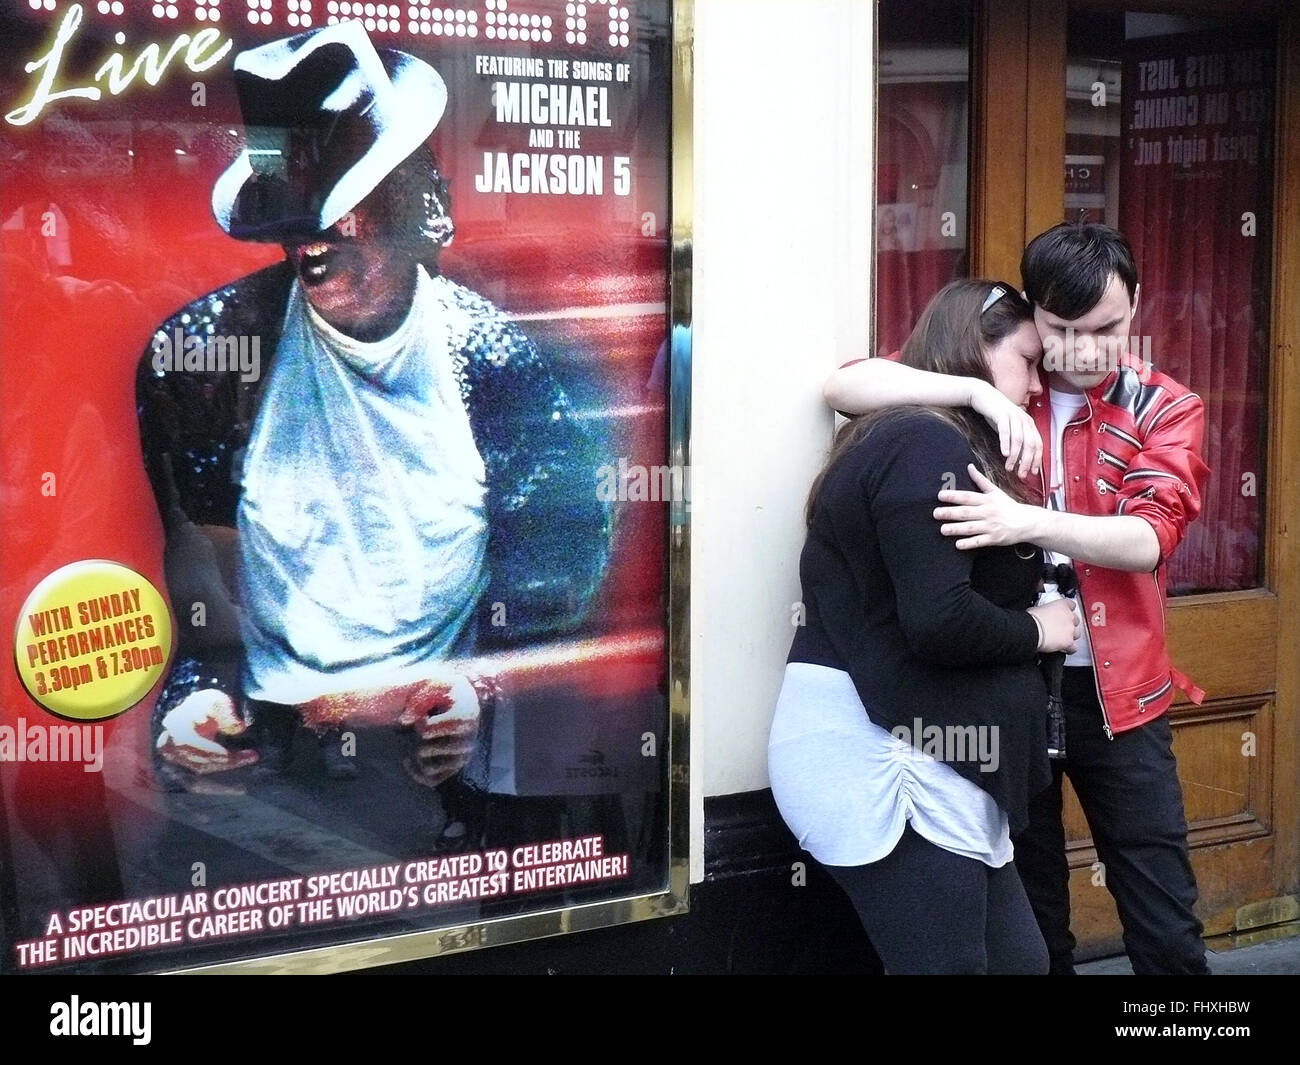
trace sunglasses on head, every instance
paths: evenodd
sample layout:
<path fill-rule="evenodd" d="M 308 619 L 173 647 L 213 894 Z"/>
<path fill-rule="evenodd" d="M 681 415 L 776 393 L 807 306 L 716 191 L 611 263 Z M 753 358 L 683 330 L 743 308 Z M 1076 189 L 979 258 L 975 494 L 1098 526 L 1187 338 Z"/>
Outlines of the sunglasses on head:
<path fill-rule="evenodd" d="M 980 312 L 981 316 L 985 313 L 996 303 L 1005 296 L 1009 295 L 1010 291 L 1006 286 L 999 284 L 995 284 L 990 291 L 983 304 Z"/>

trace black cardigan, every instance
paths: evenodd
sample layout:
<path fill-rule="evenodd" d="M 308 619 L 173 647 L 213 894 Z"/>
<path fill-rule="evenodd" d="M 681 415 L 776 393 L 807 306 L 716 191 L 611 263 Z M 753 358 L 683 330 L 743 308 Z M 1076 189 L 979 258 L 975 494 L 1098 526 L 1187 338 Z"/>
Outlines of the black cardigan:
<path fill-rule="evenodd" d="M 887 730 L 921 725 L 991 727 L 998 756 L 997 770 L 981 772 L 977 749 L 947 763 L 987 791 L 1007 814 L 1013 834 L 1026 826 L 1028 799 L 1050 781 L 1045 730 L 1046 688 L 1036 662 L 1037 627 L 1025 610 L 1035 602 L 1041 571 L 1042 553 L 1025 545 L 959 552 L 932 515 L 942 487 L 974 490 L 966 466 L 975 460 L 969 443 L 953 426 L 929 410 L 908 407 L 884 414 L 863 440 L 837 461 L 823 481 L 799 565 L 806 622 L 797 632 L 787 661 L 820 664 L 848 671 L 872 721 Z"/>

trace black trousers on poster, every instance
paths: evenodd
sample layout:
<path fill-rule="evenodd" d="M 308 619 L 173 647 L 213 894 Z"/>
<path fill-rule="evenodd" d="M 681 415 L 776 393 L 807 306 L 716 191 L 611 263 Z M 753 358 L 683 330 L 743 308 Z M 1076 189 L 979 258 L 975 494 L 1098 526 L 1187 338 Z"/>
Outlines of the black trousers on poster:
<path fill-rule="evenodd" d="M 1188 855 L 1186 822 L 1167 714 L 1107 740 L 1092 668 L 1066 668 L 1062 691 L 1065 713 L 1066 758 L 1053 763 L 1053 783 L 1030 801 L 1030 825 L 1014 839 L 1015 862 L 1047 945 L 1053 974 L 1072 974 L 1075 939 L 1070 930 L 1069 872 L 1062 815 L 1062 774 L 1069 776 L 1088 822 L 1108 888 L 1116 902 L 1128 956 L 1136 974 L 1209 974 L 1202 940 L 1203 926 L 1192 911 L 1198 894 Z"/>

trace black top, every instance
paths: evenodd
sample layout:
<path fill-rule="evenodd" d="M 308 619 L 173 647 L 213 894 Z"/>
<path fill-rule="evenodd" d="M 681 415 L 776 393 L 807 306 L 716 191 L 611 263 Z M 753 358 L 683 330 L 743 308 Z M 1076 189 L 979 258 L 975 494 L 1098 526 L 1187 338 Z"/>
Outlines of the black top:
<path fill-rule="evenodd" d="M 1027 800 L 1050 781 L 1045 726 L 1047 692 L 1036 662 L 1037 626 L 1025 610 L 1035 602 L 1041 571 L 1041 552 L 1026 545 L 959 552 L 932 515 L 941 487 L 975 490 L 966 468 L 975 459 L 969 443 L 951 424 L 923 408 L 904 408 L 890 412 L 830 470 L 822 485 L 799 565 L 806 622 L 796 635 L 787 661 L 820 664 L 848 671 L 873 723 L 891 731 L 897 726 L 920 727 L 984 726 L 984 751 L 996 751 L 996 769 L 982 772 L 979 742 L 945 748 L 948 765 L 987 791 L 1007 814 L 1013 834 L 1027 825 Z"/>

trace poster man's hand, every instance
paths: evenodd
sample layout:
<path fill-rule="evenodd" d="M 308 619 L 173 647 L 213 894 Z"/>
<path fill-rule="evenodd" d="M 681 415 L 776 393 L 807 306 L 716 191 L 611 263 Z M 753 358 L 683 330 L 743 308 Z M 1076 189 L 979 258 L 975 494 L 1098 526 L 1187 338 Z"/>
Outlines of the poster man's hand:
<path fill-rule="evenodd" d="M 424 681 L 411 691 L 398 723 L 414 729 L 420 741 L 416 754 L 405 763 L 406 770 L 417 782 L 430 787 L 436 787 L 459 772 L 468 762 L 474 749 L 479 727 L 480 710 L 477 692 L 462 674 L 449 674 Z"/>
<path fill-rule="evenodd" d="M 156 747 L 165 760 L 195 773 L 206 774 L 230 770 L 256 762 L 258 757 L 255 750 L 231 750 L 216 740 L 218 736 L 235 736 L 245 731 L 246 725 L 238 716 L 233 701 L 223 692 L 212 688 L 191 693 L 164 716 Z"/>

